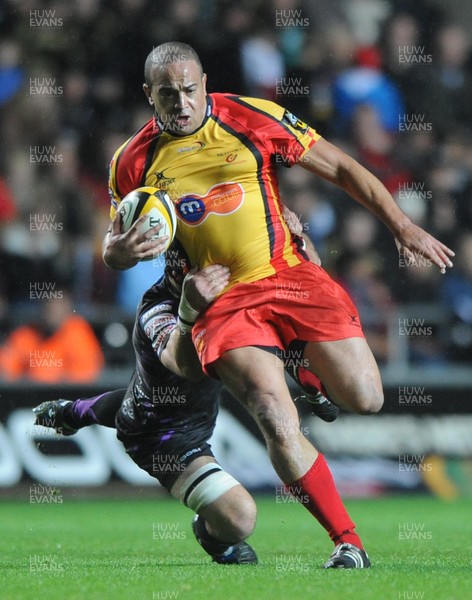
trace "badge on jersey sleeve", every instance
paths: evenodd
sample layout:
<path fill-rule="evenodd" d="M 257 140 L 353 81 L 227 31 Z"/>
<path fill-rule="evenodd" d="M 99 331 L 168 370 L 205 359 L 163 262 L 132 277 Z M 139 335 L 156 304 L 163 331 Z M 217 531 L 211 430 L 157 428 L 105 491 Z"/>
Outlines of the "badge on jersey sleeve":
<path fill-rule="evenodd" d="M 308 125 L 297 117 L 287 110 L 285 110 L 281 121 L 289 125 L 302 133 L 306 133 L 308 129 Z"/>

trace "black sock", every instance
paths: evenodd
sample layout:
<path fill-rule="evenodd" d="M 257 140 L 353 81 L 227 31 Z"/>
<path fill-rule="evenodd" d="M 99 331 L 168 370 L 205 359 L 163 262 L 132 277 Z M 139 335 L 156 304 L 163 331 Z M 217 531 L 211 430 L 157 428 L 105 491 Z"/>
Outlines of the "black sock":
<path fill-rule="evenodd" d="M 220 541 L 215 538 L 209 534 L 206 528 L 205 524 L 205 520 L 199 516 L 196 522 L 194 527 L 197 538 L 200 544 L 207 553 L 211 555 L 216 555 L 223 554 L 232 544 Z"/>

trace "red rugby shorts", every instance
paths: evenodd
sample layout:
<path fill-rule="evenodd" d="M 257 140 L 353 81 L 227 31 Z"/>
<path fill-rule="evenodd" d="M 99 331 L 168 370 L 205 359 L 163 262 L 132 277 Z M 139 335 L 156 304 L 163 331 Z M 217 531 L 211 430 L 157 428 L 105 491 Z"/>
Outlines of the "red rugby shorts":
<path fill-rule="evenodd" d="M 217 299 L 197 321 L 193 328 L 193 340 L 204 370 L 209 375 L 208 367 L 228 350 L 249 346 L 268 346 L 286 349 L 293 340 L 300 340 L 310 342 L 334 341 L 354 337 L 364 337 L 357 310 L 345 290 L 338 284 L 320 267 L 310 262 L 304 262 L 269 277 L 254 282 L 237 284 Z"/>

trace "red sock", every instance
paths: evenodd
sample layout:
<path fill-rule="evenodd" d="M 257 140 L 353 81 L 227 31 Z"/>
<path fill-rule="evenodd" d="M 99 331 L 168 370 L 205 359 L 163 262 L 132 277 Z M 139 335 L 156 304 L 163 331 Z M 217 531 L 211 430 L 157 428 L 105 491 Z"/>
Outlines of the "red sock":
<path fill-rule="evenodd" d="M 319 377 L 308 369 L 304 367 L 299 367 L 297 373 L 299 383 L 304 390 L 309 393 L 315 394 L 320 391 L 326 398 L 327 396 L 327 392 Z"/>
<path fill-rule="evenodd" d="M 288 486 L 288 490 L 299 500 L 327 531 L 331 539 L 336 545 L 340 543 L 350 543 L 362 549 L 363 545 L 358 535 L 354 532 L 355 524 L 350 518 L 337 490 L 331 473 L 323 455 L 319 453 L 317 458 L 308 472 L 299 479 Z"/>

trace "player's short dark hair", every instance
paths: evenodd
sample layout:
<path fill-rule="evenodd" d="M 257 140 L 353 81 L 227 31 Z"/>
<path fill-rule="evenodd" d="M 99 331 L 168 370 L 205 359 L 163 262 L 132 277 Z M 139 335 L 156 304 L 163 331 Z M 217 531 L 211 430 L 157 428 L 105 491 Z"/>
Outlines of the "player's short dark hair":
<path fill-rule="evenodd" d="M 153 68 L 157 66 L 161 68 L 171 63 L 176 62 L 194 61 L 197 65 L 203 76 L 203 68 L 199 57 L 196 51 L 188 44 L 181 42 L 171 42 L 161 44 L 153 49 L 146 58 L 144 69 L 144 73 L 145 83 L 150 87 L 152 84 L 151 77 Z"/>

